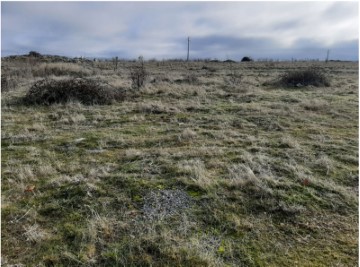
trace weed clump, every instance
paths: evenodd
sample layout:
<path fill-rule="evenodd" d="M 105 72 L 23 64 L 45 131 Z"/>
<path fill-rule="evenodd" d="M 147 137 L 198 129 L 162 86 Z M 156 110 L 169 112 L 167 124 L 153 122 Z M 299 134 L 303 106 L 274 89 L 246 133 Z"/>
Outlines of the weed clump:
<path fill-rule="evenodd" d="M 279 77 L 278 84 L 289 87 L 299 87 L 306 86 L 310 85 L 318 87 L 322 86 L 326 86 L 326 87 L 330 86 L 330 83 L 323 71 L 318 68 L 314 67 L 309 67 L 309 68 L 302 70 L 289 71 Z"/>
<path fill-rule="evenodd" d="M 124 99 L 124 92 L 117 89 L 104 82 L 97 80 L 78 78 L 72 78 L 74 79 L 58 80 L 46 79 L 38 81 L 32 86 L 23 99 L 25 104 L 30 104 L 49 105 L 57 103 L 66 103 L 72 101 L 78 101 L 83 104 L 89 105 L 94 104 L 110 104 L 114 101 L 119 101 Z"/>

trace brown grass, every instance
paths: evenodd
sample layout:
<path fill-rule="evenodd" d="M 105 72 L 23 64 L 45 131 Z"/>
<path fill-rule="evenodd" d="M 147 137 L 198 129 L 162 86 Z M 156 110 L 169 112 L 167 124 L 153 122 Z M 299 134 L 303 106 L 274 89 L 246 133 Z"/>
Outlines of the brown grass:
<path fill-rule="evenodd" d="M 126 99 L 107 105 L 87 105 L 78 99 L 50 105 L 25 105 L 20 100 L 26 97 L 32 85 L 43 78 L 51 78 L 51 87 L 61 81 L 73 81 L 72 70 L 86 71 L 87 79 L 106 81 L 112 87 L 131 89 L 129 70 L 134 62 L 119 61 L 116 71 L 112 62 L 85 62 L 71 63 L 62 58 L 35 58 L 30 61 L 25 57 L 3 60 L 2 74 L 15 80 L 14 87 L 2 95 L 2 232 L 2 265 L 7 266 L 293 266 L 356 266 L 358 262 L 358 63 L 345 62 L 317 63 L 331 80 L 330 87 L 300 87 L 290 91 L 282 86 L 263 86 L 265 82 L 277 79 L 281 74 L 309 68 L 310 62 L 265 62 L 231 63 L 209 62 L 150 61 L 143 64 L 150 75 L 148 81 L 140 90 L 127 90 Z M 242 74 L 240 84 L 227 83 L 230 73 Z M 64 72 L 57 77 L 51 70 L 61 66 Z M 185 81 L 189 75 L 196 77 L 196 82 Z M 33 77 L 33 71 L 39 71 L 39 76 Z"/>

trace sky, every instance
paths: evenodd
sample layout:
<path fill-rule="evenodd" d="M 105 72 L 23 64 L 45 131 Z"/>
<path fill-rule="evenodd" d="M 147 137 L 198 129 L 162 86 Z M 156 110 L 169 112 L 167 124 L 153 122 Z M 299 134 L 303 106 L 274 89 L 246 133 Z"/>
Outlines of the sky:
<path fill-rule="evenodd" d="M 135 59 L 141 55 L 146 59 L 164 59 L 179 58 L 186 59 L 187 53 L 188 37 L 190 37 L 190 59 L 206 58 L 223 60 L 227 59 L 240 60 L 245 56 L 260 59 L 288 60 L 293 59 L 325 59 L 329 49 L 329 59 L 338 60 L 359 60 L 359 5 L 357 1 L 347 2 L 293 2 L 222 2 L 121 2 L 7 2 L 1 1 L 1 56 L 26 54 L 30 51 L 36 51 L 42 54 L 60 55 L 72 57 L 109 58 L 117 56 L 122 59 Z"/>

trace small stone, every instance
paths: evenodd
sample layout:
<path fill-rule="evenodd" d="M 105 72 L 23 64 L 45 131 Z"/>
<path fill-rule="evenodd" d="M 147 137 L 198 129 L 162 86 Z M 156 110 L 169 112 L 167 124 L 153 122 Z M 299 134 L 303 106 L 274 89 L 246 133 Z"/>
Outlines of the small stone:
<path fill-rule="evenodd" d="M 85 138 L 77 138 L 79 139 L 75 139 L 74 142 L 74 143 L 78 144 L 77 143 L 83 142 L 81 141 L 85 140 Z"/>

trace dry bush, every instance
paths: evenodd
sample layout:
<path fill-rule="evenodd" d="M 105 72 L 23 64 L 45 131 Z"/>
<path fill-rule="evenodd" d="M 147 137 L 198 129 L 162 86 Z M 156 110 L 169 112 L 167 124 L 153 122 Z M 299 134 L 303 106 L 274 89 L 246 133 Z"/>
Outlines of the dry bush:
<path fill-rule="evenodd" d="M 310 85 L 318 87 L 322 86 L 326 86 L 326 87 L 330 86 L 330 84 L 329 80 L 323 72 L 323 71 L 316 67 L 309 67 L 309 68 L 302 70 L 288 71 L 284 74 L 280 76 L 278 83 L 285 86 L 296 87 L 306 86 Z"/>
<path fill-rule="evenodd" d="M 78 65 L 71 63 L 66 63 L 60 62 L 62 63 L 45 63 L 40 65 L 33 68 L 32 71 L 34 77 L 46 77 L 51 75 L 58 76 L 64 76 L 83 77 L 90 76 L 91 74 L 90 70 L 88 70 Z"/>
<path fill-rule="evenodd" d="M 140 56 L 138 60 L 139 61 L 139 65 L 135 66 L 130 69 L 130 78 L 132 82 L 132 87 L 138 89 L 144 86 L 146 80 L 148 76 L 148 74 L 144 65 L 144 62 L 143 57 Z"/>
<path fill-rule="evenodd" d="M 72 79 L 60 80 L 43 79 L 37 82 L 33 85 L 23 99 L 25 104 L 33 104 L 48 105 L 56 103 L 67 103 L 73 101 L 78 101 L 84 104 L 110 104 L 114 101 L 118 101 L 123 100 L 125 96 L 124 91 L 121 91 L 112 87 L 108 84 L 96 80 L 77 78 Z"/>

